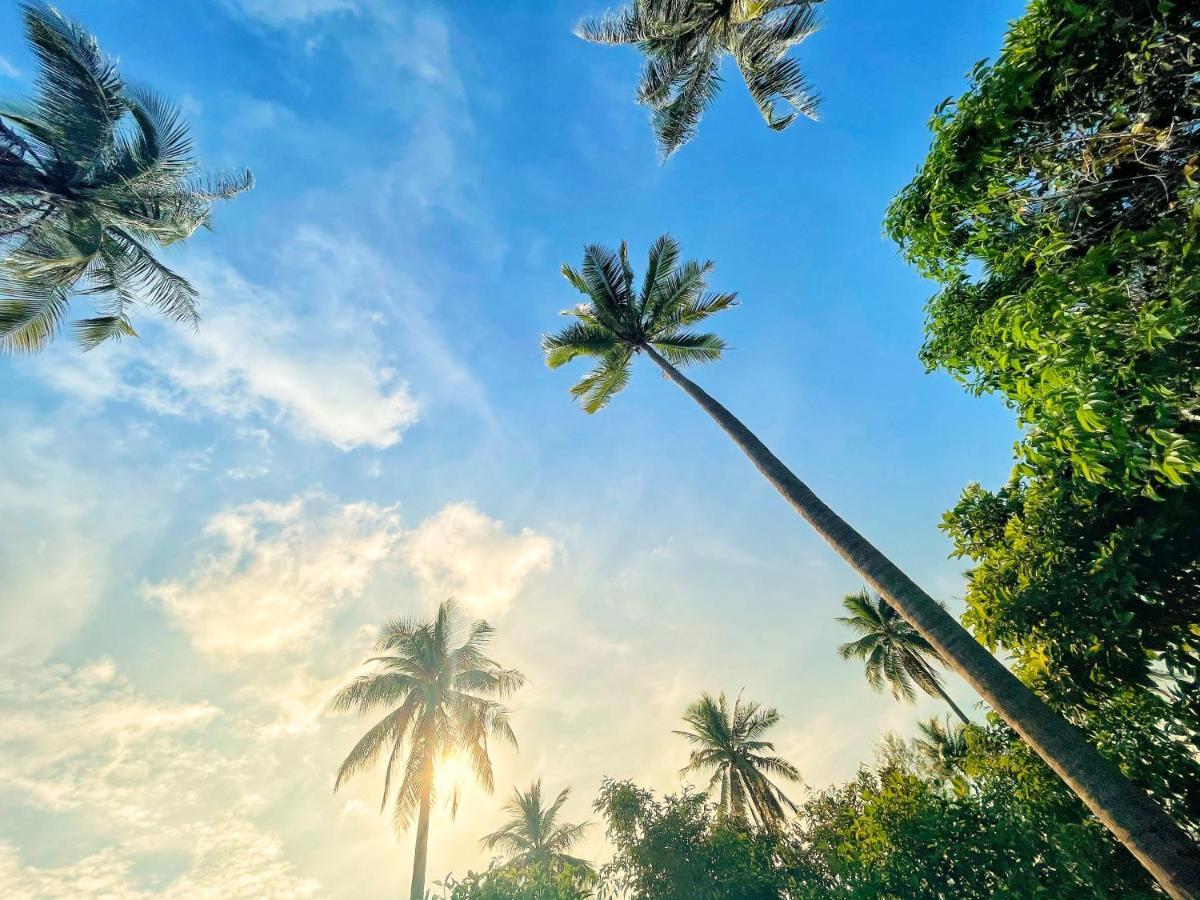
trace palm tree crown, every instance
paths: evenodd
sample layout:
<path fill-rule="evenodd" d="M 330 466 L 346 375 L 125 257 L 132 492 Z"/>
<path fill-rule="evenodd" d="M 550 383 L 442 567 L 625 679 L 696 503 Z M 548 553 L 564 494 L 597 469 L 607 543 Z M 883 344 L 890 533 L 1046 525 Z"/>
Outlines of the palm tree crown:
<path fill-rule="evenodd" d="M 548 806 L 544 804 L 541 781 L 537 780 L 528 791 L 515 790 L 512 798 L 504 807 L 510 818 L 502 828 L 484 837 L 480 842 L 489 850 L 500 849 L 511 856 L 504 864 L 521 866 L 536 862 L 563 864 L 590 871 L 590 864 L 569 854 L 572 847 L 581 840 L 590 823 L 574 824 L 559 821 L 558 816 L 570 793 L 570 788 L 562 790 Z"/>
<path fill-rule="evenodd" d="M 837 620 L 861 635 L 857 640 L 840 645 L 837 651 L 843 660 L 856 659 L 864 660 L 867 681 L 877 692 L 887 685 L 895 698 L 914 702 L 916 695 L 915 686 L 930 695 L 944 699 L 965 723 L 968 719 L 945 692 L 930 662 L 942 664 L 941 655 L 880 595 L 871 596 L 866 589 L 844 597 L 843 605 L 850 614 Z"/>
<path fill-rule="evenodd" d="M 742 702 L 740 692 L 731 709 L 723 692 L 716 699 L 706 693 L 686 710 L 684 720 L 692 729 L 674 732 L 684 737 L 693 745 L 688 765 L 681 770 L 681 774 L 713 771 L 707 789 L 720 788 L 719 810 L 721 814 L 741 823 L 752 821 L 763 828 L 775 828 L 784 822 L 787 810 L 795 812 L 798 808 L 767 776 L 777 776 L 793 781 L 801 779 L 798 770 L 790 763 L 774 754 L 774 743 L 762 739 L 763 735 L 781 719 L 775 708 L 762 708 L 757 702 Z"/>
<path fill-rule="evenodd" d="M 716 334 L 695 332 L 689 328 L 710 316 L 736 304 L 736 293 L 707 293 L 707 280 L 713 266 L 712 262 L 679 262 L 679 245 L 666 234 L 657 240 L 649 252 L 648 266 L 640 289 L 636 289 L 624 241 L 617 253 L 599 245 L 587 245 L 580 270 L 563 265 L 563 275 L 588 301 L 562 313 L 577 320 L 558 333 L 542 337 L 542 346 L 548 366 L 555 369 L 582 355 L 599 359 L 597 367 L 570 390 L 589 414 L 603 408 L 628 382 L 631 363 L 636 354 L 651 348 L 677 366 L 718 360 L 726 345 Z"/>
<path fill-rule="evenodd" d="M 0 271 L 0 351 L 33 352 L 45 346 L 60 330 L 73 292 L 95 298 L 96 315 L 74 322 L 75 337 L 86 350 L 108 339 L 135 334 L 129 311 L 141 301 L 173 320 L 195 324 L 197 295 L 191 284 L 156 259 L 153 248 L 182 241 L 210 222 L 211 206 L 251 187 L 251 174 L 196 179 L 191 136 L 177 110 L 153 91 L 127 84 L 87 31 L 38 1 L 21 4 L 27 33 L 38 62 L 35 97 L 27 104 L 0 103 L 0 238 L 8 252 Z"/>
<path fill-rule="evenodd" d="M 523 685 L 524 677 L 516 670 L 505 669 L 484 654 L 495 630 L 482 620 L 465 625 L 457 604 L 449 600 L 441 604 L 433 622 L 421 623 L 406 619 L 391 620 L 384 625 L 374 648 L 379 655 L 366 660 L 378 670 L 355 678 L 332 698 L 334 710 L 365 713 L 384 708 L 390 710 L 360 740 L 338 769 L 335 791 L 351 776 L 374 763 L 385 746 L 390 746 L 380 811 L 386 806 L 393 782 L 400 775 L 394 803 L 394 822 L 401 830 L 411 822 L 423 789 L 429 790 L 433 800 L 434 785 L 426 782 L 426 774 L 438 762 L 454 752 L 464 753 L 476 778 L 490 793 L 494 783 L 488 745 L 490 736 L 516 746 L 506 707 L 497 702 Z M 401 766 L 401 752 L 407 738 L 408 760 Z"/>
<path fill-rule="evenodd" d="M 963 763 L 969 751 L 964 726 L 952 723 L 944 723 L 937 717 L 917 723 L 922 736 L 913 740 L 914 745 L 933 773 L 942 778 L 950 780 L 960 777 Z"/>
<path fill-rule="evenodd" d="M 630 8 L 580 23 L 575 30 L 580 37 L 596 43 L 636 45 L 647 58 L 636 100 L 649 106 L 664 159 L 693 137 L 705 108 L 715 98 L 720 86 L 720 61 L 728 53 L 734 60 L 753 99 L 769 127 L 779 131 L 790 125 L 799 114 L 815 118 L 818 102 L 796 60 L 786 56 L 789 50 L 816 30 L 815 6 L 821 0 L 634 0 Z M 781 100 L 794 111 L 780 115 L 775 104 Z"/>

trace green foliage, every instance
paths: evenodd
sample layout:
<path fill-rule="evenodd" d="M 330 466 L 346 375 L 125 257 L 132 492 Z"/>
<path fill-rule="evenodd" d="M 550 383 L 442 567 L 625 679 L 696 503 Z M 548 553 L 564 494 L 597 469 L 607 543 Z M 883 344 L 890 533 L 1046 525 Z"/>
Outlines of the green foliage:
<path fill-rule="evenodd" d="M 385 747 L 390 747 L 385 773 L 381 810 L 386 807 L 396 775 L 400 779 L 394 795 L 393 820 L 398 830 L 409 826 L 425 791 L 432 802 L 437 797 L 432 775 L 437 762 L 454 753 L 463 753 L 480 783 L 490 792 L 494 782 L 488 749 L 489 739 L 499 739 L 516 746 L 506 707 L 499 701 L 518 689 L 525 681 L 520 672 L 503 668 L 484 653 L 495 632 L 485 621 L 464 622 L 458 605 L 449 599 L 441 604 L 433 621 L 425 623 L 397 618 L 384 623 L 375 647 L 378 655 L 366 661 L 377 670 L 357 677 L 337 692 L 331 703 L 333 710 L 366 713 L 382 708 L 390 710 L 363 737 L 351 751 L 336 774 L 335 791 L 351 776 L 375 764 Z M 452 809 L 457 809 L 458 787 L 451 798 Z M 407 742 L 408 762 L 401 762 Z"/>
<path fill-rule="evenodd" d="M 731 708 L 723 692 L 716 699 L 706 693 L 685 711 L 684 720 L 691 728 L 675 733 L 686 738 L 692 747 L 688 764 L 681 771 L 681 775 L 712 772 L 707 790 L 719 789 L 719 811 L 722 817 L 741 825 L 753 824 L 761 828 L 775 829 L 785 822 L 788 811 L 795 811 L 796 805 L 771 781 L 772 776 L 798 782 L 800 775 L 794 765 L 774 754 L 774 744 L 764 739 L 765 735 L 781 718 L 776 708 L 765 708 L 753 701 L 743 702 L 740 692 Z"/>
<path fill-rule="evenodd" d="M 628 383 L 633 356 L 651 347 L 676 367 L 718 360 L 726 345 L 716 334 L 693 332 L 690 327 L 736 304 L 736 293 L 707 293 L 707 281 L 713 262 L 679 261 L 679 245 L 666 234 L 652 245 L 642 286 L 636 291 L 625 242 L 616 253 L 599 245 L 587 245 L 580 270 L 564 265 L 561 273 L 588 301 L 562 313 L 576 320 L 557 334 L 544 336 L 541 343 L 548 367 L 557 368 L 583 356 L 600 360 L 592 372 L 570 389 L 588 414 L 598 412 Z"/>
<path fill-rule="evenodd" d="M 494 863 L 487 871 L 479 873 L 470 872 L 461 880 L 450 878 L 434 884 L 444 889 L 440 896 L 449 900 L 584 900 L 594 897 L 591 887 L 593 877 L 590 871 L 581 867 L 540 861 L 524 865 L 505 865 Z"/>
<path fill-rule="evenodd" d="M 704 110 L 715 98 L 721 85 L 720 66 L 723 55 L 731 56 L 766 124 L 774 130 L 784 130 L 799 114 L 815 118 L 818 102 L 797 62 L 786 54 L 817 29 L 815 6 L 821 0 L 635 0 L 629 8 L 597 19 L 581 22 L 575 31 L 581 38 L 598 43 L 635 45 L 647 58 L 636 100 L 652 109 L 652 121 L 664 159 L 694 137 Z M 779 102 L 794 110 L 781 116 L 776 108 Z"/>
<path fill-rule="evenodd" d="M 972 484 L 942 523 L 960 556 L 972 560 L 965 622 L 986 645 L 1013 655 L 1019 675 L 1086 731 L 1093 742 L 1185 825 L 1200 831 L 1200 545 L 1200 264 L 1196 239 L 1200 213 L 1200 28 L 1193 3 L 1104 0 L 1036 0 L 1013 26 L 995 63 L 976 66 L 968 93 L 941 106 L 933 118 L 934 143 L 918 175 L 893 202 L 886 224 L 907 258 L 940 285 L 929 305 L 923 361 L 952 373 L 975 392 L 998 392 L 1016 411 L 1024 430 L 1011 483 L 993 492 Z"/>
<path fill-rule="evenodd" d="M 1164 489 L 1196 482 L 1200 469 L 1200 273 L 1197 243 L 1200 149 L 1200 56 L 1194 10 L 1188 3 L 1103 0 L 1036 0 L 1013 26 L 997 63 L 977 65 L 969 93 L 940 107 L 932 122 L 934 143 L 916 179 L 900 193 L 889 211 L 887 226 L 908 259 L 943 286 L 930 303 L 924 361 L 948 369 L 978 392 L 1000 391 L 1028 429 L 1021 445 L 1022 475 L 1066 468 L 1088 481 L 1152 497 Z"/>
<path fill-rule="evenodd" d="M 191 137 L 177 110 L 155 92 L 126 84 L 89 33 L 39 1 L 21 4 L 28 38 L 38 61 L 35 98 L 28 104 L 0 103 L 0 235 L 8 252 L 0 268 L 0 352 L 35 352 L 52 340 L 65 322 L 72 294 L 93 297 L 96 315 L 74 322 L 75 337 L 84 350 L 110 339 L 136 335 L 129 313 L 138 303 L 151 306 L 170 319 L 191 324 L 198 322 L 195 288 L 155 258 L 154 247 L 181 242 L 209 223 L 212 206 L 251 187 L 251 174 L 197 179 Z"/>
<path fill-rule="evenodd" d="M 776 831 L 751 830 L 727 818 L 720 818 L 702 795 L 687 790 L 661 799 L 629 782 L 605 780 L 594 807 L 607 820 L 608 836 L 614 850 L 613 861 L 601 870 L 601 878 L 609 888 L 636 900 L 773 900 L 782 896 L 790 877 L 778 860 L 783 840 Z"/>

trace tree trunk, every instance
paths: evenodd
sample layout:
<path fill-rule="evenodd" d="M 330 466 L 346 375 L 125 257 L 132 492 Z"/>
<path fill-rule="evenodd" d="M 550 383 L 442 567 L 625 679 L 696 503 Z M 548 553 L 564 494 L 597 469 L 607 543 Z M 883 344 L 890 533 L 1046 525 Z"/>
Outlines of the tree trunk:
<path fill-rule="evenodd" d="M 415 845 L 410 900 L 424 900 L 428 845 L 429 823 L 433 773 L 432 756 L 426 761 L 422 776 L 421 791 Z"/>
<path fill-rule="evenodd" d="M 1056 713 L 985 649 L 941 606 L 868 541 L 830 509 L 759 440 L 740 421 L 649 346 L 641 347 L 666 375 L 698 403 L 734 441 L 778 492 L 814 527 L 821 537 L 903 616 L 1064 781 L 1111 832 L 1136 857 L 1170 896 L 1179 900 L 1196 900 L 1200 895 L 1200 849 L 1168 815 L 1106 760 L 1077 729 Z"/>

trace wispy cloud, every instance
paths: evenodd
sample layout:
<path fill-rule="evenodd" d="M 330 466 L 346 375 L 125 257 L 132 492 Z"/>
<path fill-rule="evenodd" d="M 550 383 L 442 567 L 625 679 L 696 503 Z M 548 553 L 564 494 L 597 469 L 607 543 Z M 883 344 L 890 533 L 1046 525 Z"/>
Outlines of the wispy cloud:
<path fill-rule="evenodd" d="M 185 267 L 205 299 L 203 321 L 195 332 L 148 323 L 146 339 L 105 346 L 83 356 L 65 345 L 33 363 L 50 386 L 96 407 L 115 401 L 133 402 L 156 413 L 194 417 L 210 414 L 283 427 L 302 437 L 326 441 L 346 451 L 363 446 L 385 448 L 394 445 L 419 416 L 419 404 L 387 359 L 370 310 L 356 308 L 342 296 L 356 290 L 353 273 L 341 267 L 335 272 L 311 271 L 321 263 L 287 264 L 308 251 L 300 239 L 285 249 L 280 267 L 284 282 L 274 289 L 251 282 L 227 264 L 205 259 Z M 72 354 L 71 365 L 63 365 L 63 355 Z"/>
<path fill-rule="evenodd" d="M 406 538 L 403 555 L 420 582 L 426 595 L 431 598 L 456 597 L 473 613 L 483 616 L 501 614 L 509 608 L 530 576 L 551 566 L 556 550 L 553 539 L 527 528 L 515 533 L 508 532 L 503 522 L 490 518 L 468 503 L 458 503 L 447 507 L 422 523 Z"/>
<path fill-rule="evenodd" d="M 256 502 L 239 506 L 212 517 L 204 532 L 215 546 L 202 554 L 186 577 L 160 582 L 147 588 L 148 596 L 161 604 L 173 621 L 186 632 L 196 649 L 231 662 L 301 647 L 312 639 L 336 611 L 357 597 L 399 540 L 399 520 L 395 510 L 367 503 L 341 505 L 317 494 L 297 497 L 285 503 Z"/>
<path fill-rule="evenodd" d="M 216 752 L 208 735 L 221 720 L 222 711 L 209 704 L 156 701 L 136 692 L 107 659 L 77 667 L 9 668 L 0 680 L 0 712 L 6 723 L 0 741 L 0 779 L 29 806 L 53 813 L 74 811 L 95 826 L 102 848 L 60 866 L 41 867 L 23 861 L 14 845 L 0 841 L 0 896 L 57 898 L 90 897 L 140 898 L 309 897 L 319 893 L 318 882 L 297 875 L 276 835 L 256 824 L 256 801 L 246 757 Z M 166 854 L 183 857 L 183 869 L 167 883 L 146 883 L 137 863 Z"/>

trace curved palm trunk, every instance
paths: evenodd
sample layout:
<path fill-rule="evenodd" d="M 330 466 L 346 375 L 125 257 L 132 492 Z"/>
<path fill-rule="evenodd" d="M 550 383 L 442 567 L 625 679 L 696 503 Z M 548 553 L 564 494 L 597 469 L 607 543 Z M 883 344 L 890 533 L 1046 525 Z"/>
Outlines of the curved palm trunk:
<path fill-rule="evenodd" d="M 965 726 L 971 724 L 969 719 L 954 701 L 950 697 L 938 681 L 934 681 L 935 688 L 941 697 L 951 708 L 960 719 Z"/>
<path fill-rule="evenodd" d="M 433 773 L 432 757 L 425 762 L 421 786 L 421 794 L 415 843 L 413 871 L 410 895 L 410 900 L 424 900 L 428 845 L 429 824 Z"/>
<path fill-rule="evenodd" d="M 814 527 L 824 540 L 899 612 L 1068 785 L 1174 899 L 1195 900 L 1200 896 L 1200 849 L 1170 817 L 1105 759 L 1078 730 L 1056 713 L 985 649 L 940 605 L 867 540 L 829 508 L 752 433 L 740 421 L 648 345 L 640 348 L 715 420 L 794 509 Z"/>
<path fill-rule="evenodd" d="M 938 694 L 951 708 L 960 719 L 964 725 L 971 725 L 970 720 L 954 701 L 950 697 L 942 686 L 936 673 L 921 659 L 917 659 L 916 661 L 928 675 L 928 683 L 932 685 Z"/>

